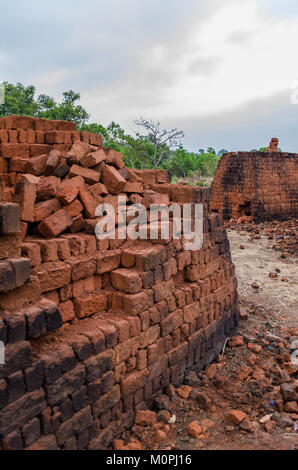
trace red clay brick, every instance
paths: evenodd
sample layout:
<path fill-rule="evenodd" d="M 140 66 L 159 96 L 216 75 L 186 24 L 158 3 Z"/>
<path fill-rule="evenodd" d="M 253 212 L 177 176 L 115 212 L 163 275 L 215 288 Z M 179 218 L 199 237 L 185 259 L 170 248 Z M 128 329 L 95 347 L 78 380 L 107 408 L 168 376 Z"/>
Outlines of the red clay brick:
<path fill-rule="evenodd" d="M 80 297 L 74 297 L 74 304 L 76 315 L 80 318 L 84 318 L 92 315 L 96 313 L 101 313 L 107 310 L 107 298 L 106 294 L 101 291 L 94 291 L 94 292 L 82 294 Z"/>
<path fill-rule="evenodd" d="M 34 222 L 34 208 L 36 196 L 36 185 L 28 183 L 18 183 L 15 189 L 14 202 L 20 205 L 20 216 L 22 221 L 30 222 Z"/>
<path fill-rule="evenodd" d="M 95 197 L 92 192 L 88 187 L 84 186 L 80 188 L 79 189 L 79 196 L 84 209 L 85 214 L 88 219 L 91 219 L 95 217 L 95 214 L 98 203 Z"/>
<path fill-rule="evenodd" d="M 36 135 L 35 130 L 29 129 L 28 128 L 27 134 L 28 144 L 35 144 L 36 142 Z"/>
<path fill-rule="evenodd" d="M 116 151 L 112 149 L 106 149 L 106 160 L 109 164 L 114 166 L 119 169 L 121 169 L 125 167 L 125 165 L 123 161 L 123 157 L 121 153 Z"/>
<path fill-rule="evenodd" d="M 134 183 L 127 182 L 123 190 L 124 192 L 131 193 L 144 193 L 144 188 L 143 183 L 134 182 Z"/>
<path fill-rule="evenodd" d="M 80 159 L 80 163 L 82 166 L 87 168 L 96 166 L 100 164 L 102 162 L 106 160 L 107 156 L 103 149 L 101 149 L 94 152 L 88 153 L 85 155 Z"/>
<path fill-rule="evenodd" d="M 18 134 L 17 130 L 8 130 L 9 143 L 18 143 Z"/>
<path fill-rule="evenodd" d="M 22 252 L 22 256 L 28 257 L 30 260 L 32 266 L 36 266 L 40 264 L 41 262 L 41 252 L 40 247 L 38 244 L 32 243 L 23 243 L 21 246 Z"/>
<path fill-rule="evenodd" d="M 111 272 L 111 280 L 112 284 L 116 289 L 120 290 L 125 293 L 130 294 L 136 294 L 142 290 L 142 282 L 141 278 L 138 274 L 131 271 L 127 269 L 119 269 Z"/>
<path fill-rule="evenodd" d="M 41 178 L 37 187 L 37 195 L 39 200 L 41 201 L 49 199 L 52 197 L 55 197 L 56 193 L 57 193 L 60 180 L 53 176 L 49 176 L 51 177 L 45 177 Z"/>
<path fill-rule="evenodd" d="M 145 311 L 153 305 L 153 295 L 152 291 L 144 291 L 146 292 L 142 292 L 132 295 L 125 295 L 123 299 L 124 309 L 125 313 L 126 313 L 132 316 L 137 315 Z"/>
<path fill-rule="evenodd" d="M 32 174 L 36 176 L 39 176 L 44 174 L 46 163 L 48 158 L 47 154 L 32 158 L 28 160 L 27 168 L 27 172 Z"/>
<path fill-rule="evenodd" d="M 46 201 L 44 201 L 37 203 L 34 207 L 35 222 L 39 222 L 43 220 L 61 209 L 61 205 L 59 201 L 55 198 L 53 198 Z"/>
<path fill-rule="evenodd" d="M 73 302 L 69 300 L 69 301 L 64 302 L 59 304 L 59 310 L 62 317 L 63 323 L 70 322 L 75 318 L 75 313 L 74 309 Z"/>
<path fill-rule="evenodd" d="M 72 224 L 70 228 L 70 232 L 73 233 L 78 233 L 84 230 L 85 226 L 85 220 L 81 214 L 72 219 Z"/>
<path fill-rule="evenodd" d="M 80 141 L 76 141 L 72 146 L 70 150 L 67 155 L 68 160 L 73 164 L 79 164 L 82 158 L 89 153 L 90 153 L 90 145 Z"/>
<path fill-rule="evenodd" d="M 45 169 L 45 176 L 52 176 L 54 171 L 58 166 L 60 161 L 60 156 L 61 156 L 60 152 L 56 150 L 52 150 L 49 154 L 47 158 Z"/>
<path fill-rule="evenodd" d="M 91 185 L 94 184 L 98 183 L 100 178 L 100 173 L 94 170 L 88 168 L 84 168 L 77 165 L 73 165 L 70 170 L 69 176 L 72 177 L 80 176 L 84 179 L 86 183 Z"/>
<path fill-rule="evenodd" d="M 7 143 L 7 144 L 2 143 L 2 157 L 7 158 L 11 158 L 16 157 L 25 159 L 30 157 L 30 152 L 29 145 L 27 144 L 11 144 Z"/>
<path fill-rule="evenodd" d="M 72 281 L 77 281 L 81 279 L 87 278 L 94 275 L 95 274 L 96 268 L 96 259 L 92 256 L 86 256 L 78 258 L 77 257 L 67 260 L 67 263 L 71 266 L 72 270 L 72 274 L 71 277 Z"/>
<path fill-rule="evenodd" d="M 82 205 L 78 199 L 75 199 L 72 203 L 64 207 L 64 211 L 65 209 L 69 214 L 70 216 L 74 218 L 80 215 L 83 210 L 83 206 Z"/>
<path fill-rule="evenodd" d="M 56 198 L 64 205 L 68 205 L 72 203 L 75 199 L 77 196 L 79 192 L 79 188 L 73 185 L 69 185 L 57 191 Z"/>
<path fill-rule="evenodd" d="M 8 142 L 8 131 L 3 129 L 1 129 L 0 132 L 0 143 L 3 144 L 7 144 Z"/>
<path fill-rule="evenodd" d="M 29 146 L 30 157 L 32 158 L 43 154 L 48 154 L 51 152 L 52 148 L 52 145 L 32 144 Z"/>
<path fill-rule="evenodd" d="M 112 251 L 108 251 L 105 253 L 98 253 L 97 256 L 97 274 L 102 274 L 110 272 L 116 269 L 120 266 L 121 256 L 121 252 L 118 250 L 110 250 Z"/>
<path fill-rule="evenodd" d="M 72 220 L 67 211 L 63 209 L 55 213 L 44 220 L 38 227 L 40 233 L 47 238 L 55 237 L 64 232 L 68 228 L 72 225 Z"/>
<path fill-rule="evenodd" d="M 101 183 L 97 183 L 97 184 L 91 186 L 90 188 L 94 195 L 97 196 L 105 196 L 109 194 L 108 190 L 107 190 L 106 186 Z"/>
<path fill-rule="evenodd" d="M 112 194 L 118 194 L 122 192 L 126 184 L 125 180 L 121 175 L 114 167 L 107 165 L 103 164 L 102 169 L 102 180 L 105 185 Z"/>
<path fill-rule="evenodd" d="M 61 262 L 53 262 L 49 263 L 45 263 L 35 268 L 34 272 L 38 275 L 41 285 L 41 292 L 49 292 L 62 287 L 70 283 L 71 273 L 71 267 L 65 263 Z"/>
<path fill-rule="evenodd" d="M 144 370 L 139 372 L 135 372 L 127 376 L 121 383 L 121 394 L 123 398 L 128 396 L 140 389 L 144 387 L 148 376 L 149 374 L 147 369 Z"/>
<path fill-rule="evenodd" d="M 14 172 L 25 173 L 27 172 L 28 161 L 30 160 L 26 159 L 17 157 L 13 158 L 12 157 L 9 161 L 9 168 L 10 172 Z"/>

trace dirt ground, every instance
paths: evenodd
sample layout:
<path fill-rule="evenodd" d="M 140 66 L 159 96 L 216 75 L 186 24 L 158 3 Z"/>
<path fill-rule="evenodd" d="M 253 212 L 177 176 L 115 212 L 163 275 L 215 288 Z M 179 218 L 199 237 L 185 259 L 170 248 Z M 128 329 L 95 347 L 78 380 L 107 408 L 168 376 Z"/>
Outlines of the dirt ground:
<path fill-rule="evenodd" d="M 294 253 L 282 260 L 281 253 L 272 249 L 270 241 L 262 235 L 260 239 L 251 239 L 250 233 L 243 230 L 239 232 L 234 230 L 229 230 L 228 235 L 229 237 L 233 261 L 236 267 L 236 272 L 238 280 L 238 292 L 241 300 L 249 301 L 275 311 L 274 316 L 280 317 L 277 321 L 282 322 L 288 326 L 298 323 L 298 313 L 297 309 L 298 293 L 298 260 Z M 252 287 L 252 283 L 257 283 L 259 287 L 258 289 Z M 277 277 L 270 277 L 270 273 L 276 273 Z"/>
<path fill-rule="evenodd" d="M 295 250 L 286 251 L 288 246 L 293 247 L 297 241 L 297 230 L 292 232 L 288 239 L 283 239 L 283 250 L 276 246 L 276 236 L 259 230 L 252 232 L 248 227 L 230 226 L 228 232 L 232 255 L 238 277 L 241 318 L 239 329 L 239 336 L 228 341 L 223 352 L 212 365 L 200 374 L 189 373 L 184 386 L 177 390 L 170 386 L 167 394 L 158 401 L 147 425 L 135 425 L 133 429 L 122 436 L 122 441 L 116 443 L 116 447 L 131 449 L 138 448 L 156 450 L 196 450 L 256 450 L 298 450 L 298 369 L 297 358 L 298 338 L 298 317 L 297 306 L 298 294 L 297 281 L 298 274 Z"/>

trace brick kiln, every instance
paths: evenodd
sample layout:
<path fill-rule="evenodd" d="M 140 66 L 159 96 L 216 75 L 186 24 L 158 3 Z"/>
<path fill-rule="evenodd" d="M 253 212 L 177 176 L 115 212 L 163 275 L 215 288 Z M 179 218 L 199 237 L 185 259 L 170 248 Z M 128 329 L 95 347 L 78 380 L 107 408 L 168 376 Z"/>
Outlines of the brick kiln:
<path fill-rule="evenodd" d="M 298 217 L 298 188 L 297 184 L 298 174 L 298 155 L 293 153 L 284 153 L 271 150 L 277 147 L 278 143 L 277 139 L 273 139 L 270 147 L 271 151 L 266 153 L 260 152 L 236 152 L 224 154 L 221 159 L 213 182 L 210 209 L 222 213 L 225 219 L 234 218 L 238 219 L 244 215 L 252 216 L 254 222 L 261 222 L 267 220 L 284 220 Z"/>
<path fill-rule="evenodd" d="M 171 384 L 181 385 L 188 370 L 199 371 L 219 353 L 226 338 L 234 333 L 238 323 L 236 280 L 223 220 L 218 214 L 208 213 L 209 190 L 169 184 L 169 174 L 163 171 L 138 172 L 125 168 L 121 154 L 103 147 L 101 136 L 76 131 L 73 123 L 11 116 L 0 120 L 1 157 L 0 222 L 0 340 L 5 346 L 5 365 L 0 365 L 0 448 L 8 449 L 103 449 L 108 447 L 114 438 L 133 425 L 136 409 L 151 407 L 157 397 Z M 142 202 L 148 208 L 150 203 L 201 202 L 204 206 L 204 245 L 200 251 L 185 251 L 183 240 L 132 241 L 128 240 L 98 240 L 95 235 L 95 208 L 104 201 L 115 206 L 120 194 L 129 204 Z"/>

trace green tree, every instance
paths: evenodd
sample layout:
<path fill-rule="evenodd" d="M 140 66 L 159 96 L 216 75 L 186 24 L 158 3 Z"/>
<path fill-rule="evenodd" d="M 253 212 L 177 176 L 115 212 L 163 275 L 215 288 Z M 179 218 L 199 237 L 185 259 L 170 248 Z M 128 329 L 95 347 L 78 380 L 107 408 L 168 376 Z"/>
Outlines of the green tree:
<path fill-rule="evenodd" d="M 204 176 L 212 176 L 216 169 L 220 156 L 227 151 L 223 148 L 217 156 L 214 147 L 209 147 L 206 151 L 200 148 L 198 153 L 189 152 L 181 145 L 180 141 L 184 137 L 184 133 L 176 128 L 169 130 L 161 128 L 160 123 L 141 118 L 135 121 L 138 130 L 134 136 L 125 133 L 119 124 L 113 121 L 106 127 L 97 123 L 87 123 L 90 114 L 79 104 L 80 94 L 72 90 L 67 91 L 63 93 L 63 99 L 61 103 L 57 103 L 54 98 L 46 94 L 42 94 L 36 97 L 36 88 L 32 85 L 26 87 L 19 82 L 15 85 L 5 82 L 5 103 L 0 106 L 0 116 L 6 116 L 11 114 L 41 117 L 49 119 L 68 120 L 75 122 L 79 130 L 84 130 L 102 135 L 105 147 L 111 148 L 122 153 L 127 166 L 138 169 L 163 168 L 171 170 L 172 174 L 180 178 L 185 178 L 197 175 Z"/>
<path fill-rule="evenodd" d="M 80 128 L 81 131 L 87 131 L 91 133 L 94 133 L 99 134 L 103 137 L 104 141 L 108 138 L 108 134 L 107 130 L 104 126 L 100 124 L 92 123 L 88 124 L 84 123 Z"/>
<path fill-rule="evenodd" d="M 81 130 L 89 131 L 90 132 L 100 134 L 103 138 L 104 142 L 104 146 L 111 148 L 117 151 L 121 151 L 122 147 L 126 145 L 127 137 L 123 129 L 118 124 L 113 121 L 106 127 L 100 124 L 93 123 L 89 124 L 84 124 L 81 126 Z"/>
<path fill-rule="evenodd" d="M 217 167 L 220 157 L 216 155 L 215 151 L 211 148 L 207 149 L 212 151 L 208 152 L 191 153 L 185 150 L 181 145 L 176 151 L 172 153 L 170 157 L 163 163 L 162 167 L 171 171 L 173 175 L 179 178 L 185 178 L 195 176 L 195 175 L 208 177 L 213 176 Z"/>
<path fill-rule="evenodd" d="M 140 136 L 133 137 L 128 135 L 126 138 L 125 145 L 120 149 L 124 156 L 124 160 L 127 166 L 136 169 L 149 169 L 153 168 L 152 160 L 154 153 L 154 146 L 146 137 Z"/>
<path fill-rule="evenodd" d="M 48 119 L 53 119 L 69 121 L 75 122 L 77 126 L 81 126 L 88 120 L 90 116 L 87 112 L 82 106 L 77 104 L 80 99 L 80 94 L 70 90 L 63 93 L 63 100 L 61 103 L 57 104 L 54 99 L 46 95 L 40 95 L 37 100 L 40 106 L 38 116 Z"/>
<path fill-rule="evenodd" d="M 4 90 L 5 100 L 4 104 L 0 105 L 0 116 L 3 117 L 11 115 L 37 116 L 39 108 L 39 104 L 35 100 L 34 98 L 36 90 L 33 85 L 26 87 L 22 84 L 18 82 L 16 85 L 11 84 L 6 81 L 4 83 Z"/>
<path fill-rule="evenodd" d="M 57 103 L 53 98 L 45 94 L 41 94 L 35 99 L 36 89 L 33 85 L 27 87 L 19 82 L 15 85 L 4 81 L 5 99 L 5 103 L 0 106 L 0 116 L 17 115 L 40 117 L 48 119 L 53 119 L 73 121 L 79 126 L 89 119 L 89 115 L 85 109 L 76 103 L 80 100 L 80 94 L 71 90 L 67 91 L 63 93 L 63 100 L 61 103 Z"/>
<path fill-rule="evenodd" d="M 202 176 L 208 176 L 206 177 L 212 176 L 214 175 L 219 161 L 220 157 L 215 154 L 217 153 L 210 152 L 212 153 L 207 152 L 200 156 L 199 167 L 200 172 Z"/>
<path fill-rule="evenodd" d="M 162 166 L 166 169 L 170 170 L 173 175 L 179 178 L 185 178 L 191 176 L 198 170 L 198 166 L 199 160 L 197 154 L 187 152 L 181 144 L 176 151 L 172 153 L 171 157 L 164 162 Z"/>
<path fill-rule="evenodd" d="M 162 129 L 159 122 L 150 121 L 141 117 L 135 121 L 134 120 L 136 126 L 144 131 L 146 135 L 136 132 L 136 141 L 147 141 L 151 144 L 150 148 L 154 152 L 147 152 L 145 148 L 142 149 L 147 159 L 152 161 L 153 168 L 157 168 L 165 159 L 169 157 L 170 150 L 179 146 L 181 140 L 184 136 L 184 132 L 174 128 L 170 130 Z"/>

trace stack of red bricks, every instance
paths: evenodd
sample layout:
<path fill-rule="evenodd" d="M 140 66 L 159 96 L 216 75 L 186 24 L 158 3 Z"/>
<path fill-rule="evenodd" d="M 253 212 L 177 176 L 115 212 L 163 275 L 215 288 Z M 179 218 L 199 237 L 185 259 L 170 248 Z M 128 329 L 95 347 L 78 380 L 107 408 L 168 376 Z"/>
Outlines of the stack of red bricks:
<path fill-rule="evenodd" d="M 297 187 L 298 169 L 298 154 L 279 152 L 234 152 L 226 154 L 222 157 L 216 172 L 212 187 L 212 194 L 210 202 L 210 210 L 222 213 L 225 219 L 233 218 L 238 219 L 246 215 L 251 216 L 256 223 L 268 220 L 285 220 L 298 217 L 298 191 Z"/>
<path fill-rule="evenodd" d="M 70 124 L 51 123 L 46 121 L 45 140 L 53 139 L 46 154 L 21 156 L 17 151 L 9 156 L 6 152 L 7 145 L 32 145 L 28 144 L 2 144 L 2 158 L 6 167 L 3 205 L 13 205 L 14 210 L 19 210 L 20 228 L 14 235 L 13 247 L 8 234 L 0 233 L 1 258 L 12 267 L 7 257 L 21 256 L 32 265 L 22 286 L 12 285 L 0 297 L 0 339 L 6 346 L 6 366 L 0 366 L 0 445 L 4 449 L 30 448 L 35 449 L 105 449 L 118 436 L 133 424 L 136 410 L 152 406 L 154 399 L 164 392 L 170 384 L 177 386 L 183 384 L 185 375 L 191 370 L 199 371 L 221 351 L 226 338 L 235 332 L 239 319 L 237 303 L 237 282 L 222 217 L 208 211 L 209 190 L 169 184 L 168 172 L 152 172 L 151 180 L 124 167 L 121 154 L 94 144 L 98 136 L 88 137 L 89 142 L 78 140 L 69 144 L 59 142 L 64 134 L 76 132 L 59 128 Z M 97 220 L 95 209 L 100 202 L 108 203 L 117 208 L 119 194 L 123 196 L 128 204 L 142 203 L 148 209 L 150 204 L 201 203 L 204 208 L 204 243 L 201 250 L 187 252 L 184 240 L 161 239 L 142 241 L 115 239 L 98 240 L 94 233 Z M 4 126 L 26 126 L 26 120 L 33 126 L 31 118 L 7 118 Z M 22 170 L 14 171 L 10 168 L 12 158 L 21 158 L 27 163 Z M 0 265 L 0 282 L 6 276 Z M 18 218 L 17 214 L 9 216 L 5 220 Z M 34 120 L 35 131 L 41 124 Z"/>

